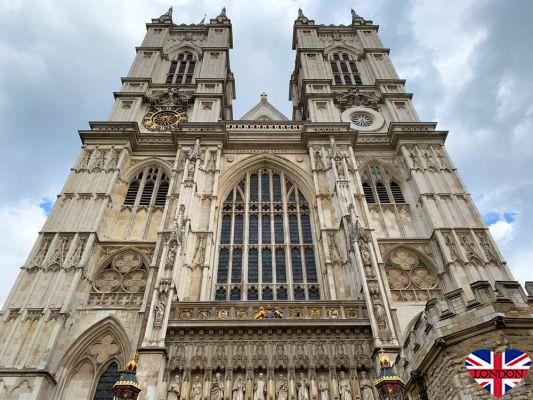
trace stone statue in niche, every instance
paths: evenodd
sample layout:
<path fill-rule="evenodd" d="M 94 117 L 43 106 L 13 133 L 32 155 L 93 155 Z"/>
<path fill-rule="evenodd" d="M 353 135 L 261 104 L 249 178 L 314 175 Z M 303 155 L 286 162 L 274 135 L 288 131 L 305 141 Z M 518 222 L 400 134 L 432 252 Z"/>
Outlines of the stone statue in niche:
<path fill-rule="evenodd" d="M 245 382 L 240 374 L 238 374 L 234 382 L 232 389 L 232 400 L 244 400 L 245 390 Z"/>
<path fill-rule="evenodd" d="M 299 380 L 297 384 L 297 400 L 309 400 L 309 380 L 305 376 L 303 372 L 301 372 L 299 376 Z"/>
<path fill-rule="evenodd" d="M 163 320 L 165 309 L 165 303 L 161 294 L 159 300 L 155 306 L 154 314 L 154 326 L 161 326 Z"/>
<path fill-rule="evenodd" d="M 224 385 L 221 374 L 218 371 L 215 375 L 211 384 L 211 400 L 223 400 L 224 396 Z"/>
<path fill-rule="evenodd" d="M 322 156 L 322 153 L 318 148 L 315 152 L 315 169 L 318 171 L 325 170 L 327 169 L 324 163 Z"/>
<path fill-rule="evenodd" d="M 360 375 L 361 375 L 360 383 L 362 400 L 375 400 L 374 394 L 371 381 L 367 378 L 366 373 L 365 371 L 361 371 Z"/>
<path fill-rule="evenodd" d="M 206 152 L 206 156 L 207 160 L 203 169 L 206 172 L 211 172 L 215 171 L 216 167 L 216 152 L 207 150 Z"/>
<path fill-rule="evenodd" d="M 318 384 L 319 400 L 329 400 L 329 385 L 325 377 L 326 376 L 322 376 Z"/>
<path fill-rule="evenodd" d="M 349 380 L 346 376 L 344 372 L 341 371 L 339 377 L 340 377 L 339 382 L 339 394 L 340 400 L 352 400 L 352 391 Z"/>
<path fill-rule="evenodd" d="M 179 375 L 175 375 L 175 376 L 174 380 L 170 382 L 168 387 L 167 394 L 167 400 L 180 400 L 181 392 L 181 378 Z"/>
<path fill-rule="evenodd" d="M 341 180 L 346 180 L 346 176 L 343 163 L 342 158 L 339 158 L 335 160 L 335 161 L 337 169 L 338 178 Z"/>
<path fill-rule="evenodd" d="M 287 379 L 281 374 L 279 374 L 278 382 L 276 384 L 276 400 L 287 400 L 288 396 L 288 386 Z"/>
<path fill-rule="evenodd" d="M 191 390 L 190 395 L 190 400 L 201 400 L 202 398 L 202 384 L 198 375 L 194 379 Z"/>
<path fill-rule="evenodd" d="M 254 385 L 254 391 L 253 400 L 265 400 L 265 397 L 267 390 L 266 382 L 264 378 L 263 373 L 259 373 L 258 379 L 257 380 Z"/>

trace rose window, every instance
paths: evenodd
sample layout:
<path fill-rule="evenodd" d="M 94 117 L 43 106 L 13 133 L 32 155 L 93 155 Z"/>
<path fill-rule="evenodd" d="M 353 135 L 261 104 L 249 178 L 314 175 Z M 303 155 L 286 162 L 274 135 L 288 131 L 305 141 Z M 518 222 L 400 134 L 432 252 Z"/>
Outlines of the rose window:
<path fill-rule="evenodd" d="M 409 249 L 403 248 L 398 248 L 392 252 L 385 263 L 385 269 L 391 293 L 394 301 L 427 301 L 433 298 L 438 298 L 441 293 L 437 274 L 420 259 L 417 254 Z"/>
<path fill-rule="evenodd" d="M 351 120 L 355 126 L 365 128 L 371 126 L 374 122 L 374 118 L 371 114 L 364 112 L 356 112 L 352 114 Z"/>
<path fill-rule="evenodd" d="M 118 254 L 102 269 L 97 273 L 93 281 L 89 297 L 89 304 L 92 306 L 139 306 L 142 302 L 147 279 L 147 270 L 139 254 L 129 250 Z"/>

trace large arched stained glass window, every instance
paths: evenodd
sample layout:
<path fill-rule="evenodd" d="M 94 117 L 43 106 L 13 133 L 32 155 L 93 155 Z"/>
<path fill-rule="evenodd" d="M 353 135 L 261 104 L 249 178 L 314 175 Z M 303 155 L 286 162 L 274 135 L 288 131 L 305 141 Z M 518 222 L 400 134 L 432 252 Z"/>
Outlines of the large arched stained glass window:
<path fill-rule="evenodd" d="M 116 383 L 120 376 L 117 363 L 116 362 L 112 362 L 101 376 L 100 376 L 94 396 L 94 400 L 113 400 L 113 385 Z"/>
<path fill-rule="evenodd" d="M 247 173 L 244 179 L 231 190 L 223 203 L 220 227 L 217 274 L 214 300 L 311 300 L 320 299 L 321 293 L 314 249 L 309 206 L 299 188 L 282 173 L 271 169 L 263 169 Z"/>

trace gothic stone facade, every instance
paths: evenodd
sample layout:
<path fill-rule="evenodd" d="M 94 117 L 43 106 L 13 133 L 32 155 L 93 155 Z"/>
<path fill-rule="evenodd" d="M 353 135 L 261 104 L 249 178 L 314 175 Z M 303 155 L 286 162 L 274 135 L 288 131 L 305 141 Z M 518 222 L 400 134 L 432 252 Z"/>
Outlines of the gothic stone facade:
<path fill-rule="evenodd" d="M 90 122 L 90 130 L 79 131 L 84 146 L 2 310 L 0 340 L 0 399 L 110 399 L 110 386 L 133 352 L 139 353 L 140 399 L 203 400 L 372 399 L 378 396 L 371 382 L 377 375 L 377 352 L 383 347 L 406 384 L 406 395 L 415 400 L 423 384 L 432 399 L 485 399 L 462 366 L 463 357 L 478 346 L 499 350 L 511 345 L 533 354 L 531 297 L 514 280 L 444 147 L 447 132 L 437 130 L 435 123 L 421 122 L 378 34 L 378 27 L 353 12 L 351 25 L 318 25 L 300 12 L 293 26 L 293 47 L 296 52 L 295 68 L 290 79 L 291 119 L 286 118 L 261 95 L 261 101 L 240 120 L 233 119 L 234 80 L 229 61 L 233 29 L 225 11 L 205 24 L 173 24 L 171 11 L 147 24 L 147 32 L 106 122 Z M 531 377 L 513 391 L 515 398 L 533 398 Z"/>

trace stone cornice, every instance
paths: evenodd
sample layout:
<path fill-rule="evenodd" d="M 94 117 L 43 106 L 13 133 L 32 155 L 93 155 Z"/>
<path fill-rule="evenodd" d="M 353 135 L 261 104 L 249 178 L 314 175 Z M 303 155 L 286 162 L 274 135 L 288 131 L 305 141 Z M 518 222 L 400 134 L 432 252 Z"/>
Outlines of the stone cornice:
<path fill-rule="evenodd" d="M 90 122 L 91 130 L 79 130 L 81 142 L 95 144 L 104 143 L 111 144 L 128 142 L 133 150 L 175 150 L 181 140 L 192 140 L 200 137 L 207 141 L 214 141 L 230 147 L 253 144 L 265 148 L 277 148 L 283 146 L 307 148 L 310 143 L 329 141 L 332 136 L 337 140 L 347 140 L 361 150 L 378 146 L 384 146 L 398 151 L 401 145 L 419 143 L 444 143 L 448 131 L 435 131 L 436 123 L 410 122 L 391 122 L 387 133 L 359 133 L 351 129 L 349 122 L 336 122 L 318 123 L 303 121 L 252 121 L 235 120 L 215 122 L 183 122 L 179 124 L 179 129 L 170 133 L 149 133 L 141 132 L 137 122 L 132 121 L 126 122 L 111 121 L 103 122 Z M 138 93 L 122 94 L 126 96 L 143 96 Z"/>
<path fill-rule="evenodd" d="M 18 369 L 4 368 L 0 368 L 0 376 L 8 376 L 19 377 L 24 376 L 43 377 L 45 378 L 55 385 L 57 385 L 57 382 L 55 378 L 49 371 L 42 369 L 30 368 Z"/>
<path fill-rule="evenodd" d="M 143 149 L 147 150 L 154 149 L 164 149 L 173 150 L 175 146 L 171 136 L 164 133 L 140 133 L 137 122 L 124 122 L 108 121 L 106 122 L 89 122 L 91 130 L 79 130 L 79 134 L 83 144 L 92 143 L 96 144 L 103 143 L 121 143 L 128 142 L 133 150 Z"/>
<path fill-rule="evenodd" d="M 437 123 L 435 122 L 391 122 L 387 133 L 390 137 L 390 144 L 398 151 L 400 146 L 404 144 L 431 143 L 444 144 L 448 133 L 448 131 L 439 131 L 435 130 Z"/>
<path fill-rule="evenodd" d="M 363 51 L 363 53 L 384 53 L 389 54 L 390 52 L 390 48 L 364 48 Z"/>

